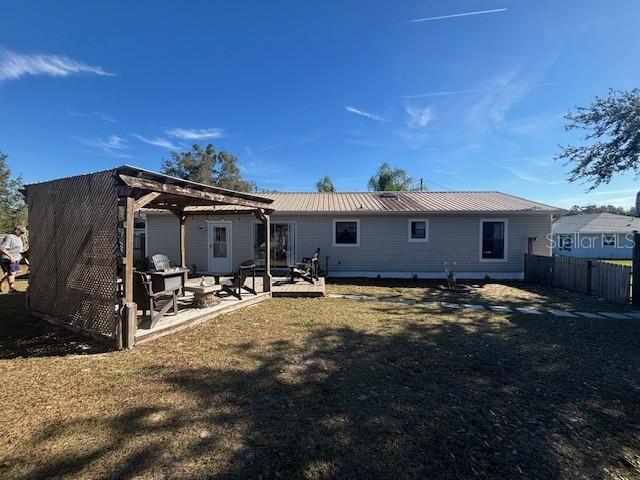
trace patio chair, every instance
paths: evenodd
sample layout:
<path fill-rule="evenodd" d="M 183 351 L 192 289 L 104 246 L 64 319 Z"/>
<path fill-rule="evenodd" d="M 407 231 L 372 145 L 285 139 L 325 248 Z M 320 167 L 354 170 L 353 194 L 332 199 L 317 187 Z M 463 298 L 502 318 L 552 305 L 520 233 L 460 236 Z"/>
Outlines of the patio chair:
<path fill-rule="evenodd" d="M 254 295 L 258 295 L 255 289 L 255 273 L 256 265 L 254 260 L 248 260 L 241 263 L 237 272 L 235 272 L 232 279 L 226 282 L 221 282 L 221 291 L 219 295 L 224 291 L 229 296 L 233 296 L 240 300 L 242 299 L 242 291 L 244 290 Z M 244 284 L 250 275 L 252 278 L 252 286 L 250 287 Z"/>
<path fill-rule="evenodd" d="M 170 261 L 167 255 L 161 254 L 156 254 L 152 256 L 152 261 L 155 271 L 162 271 L 172 269 Z"/>
<path fill-rule="evenodd" d="M 178 314 L 177 293 L 182 287 L 178 286 L 170 290 L 158 291 L 153 291 L 153 283 L 146 273 L 135 271 L 133 272 L 134 278 L 133 284 L 134 290 L 134 301 L 142 310 L 144 315 L 148 309 L 150 318 L 150 328 L 154 327 L 158 320 L 167 315 L 169 310 L 173 310 L 173 315 Z M 169 299 L 165 305 L 158 310 L 158 300 Z"/>
<path fill-rule="evenodd" d="M 290 277 L 292 283 L 296 281 L 297 278 L 299 278 L 313 284 L 318 280 L 320 247 L 318 248 L 311 257 L 303 257 L 301 262 L 295 264 L 294 266 L 290 267 Z"/>

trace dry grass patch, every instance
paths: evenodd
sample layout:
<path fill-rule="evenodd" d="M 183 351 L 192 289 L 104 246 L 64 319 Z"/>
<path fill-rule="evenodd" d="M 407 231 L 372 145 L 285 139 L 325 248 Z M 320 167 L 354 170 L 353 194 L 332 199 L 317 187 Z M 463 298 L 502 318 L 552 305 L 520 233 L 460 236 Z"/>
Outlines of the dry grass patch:
<path fill-rule="evenodd" d="M 130 351 L 80 355 L 45 356 L 23 349 L 23 357 L 1 360 L 0 476 L 11 479 L 56 478 L 440 478 L 493 477 L 580 478 L 637 476 L 640 429 L 640 367 L 637 344 L 640 323 L 633 321 L 595 321 L 469 311 L 429 310 L 421 306 L 331 299 L 276 299 L 230 314 Z"/>
<path fill-rule="evenodd" d="M 506 305 L 539 308 L 564 309 L 574 311 L 612 311 L 629 310 L 628 306 L 614 304 L 595 297 L 588 296 L 578 292 L 573 292 L 520 282 L 493 282 L 459 281 L 458 283 L 466 291 L 450 292 L 441 281 L 389 279 L 333 279 L 327 285 L 327 293 L 382 296 L 393 297 L 423 301 L 439 301 L 465 304 Z"/>

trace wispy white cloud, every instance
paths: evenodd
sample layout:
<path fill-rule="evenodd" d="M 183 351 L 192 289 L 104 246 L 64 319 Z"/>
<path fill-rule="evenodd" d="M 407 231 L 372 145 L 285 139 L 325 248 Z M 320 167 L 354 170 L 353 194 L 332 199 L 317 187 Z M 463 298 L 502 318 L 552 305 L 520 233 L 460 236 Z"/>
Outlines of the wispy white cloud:
<path fill-rule="evenodd" d="M 520 180 L 528 182 L 544 184 L 549 185 L 556 185 L 561 184 L 566 182 L 566 180 L 550 180 L 546 179 L 522 169 L 513 167 L 514 168 L 508 168 L 508 171 L 514 176 Z"/>
<path fill-rule="evenodd" d="M 419 18 L 413 19 L 406 22 L 408 23 L 415 23 L 442 20 L 461 17 L 480 15 L 495 13 L 499 13 L 504 12 L 508 10 L 507 8 L 500 8 L 498 9 L 485 10 L 477 11 L 465 12 L 461 13 L 438 16 Z"/>
<path fill-rule="evenodd" d="M 506 125 L 510 133 L 521 135 L 530 135 L 553 129 L 563 130 L 563 114 L 556 112 L 544 112 L 542 113 L 519 118 L 508 121 L 508 125 Z"/>
<path fill-rule="evenodd" d="M 422 107 L 414 105 L 405 105 L 405 110 L 408 116 L 407 123 L 408 128 L 422 128 L 428 125 L 432 121 L 433 117 L 432 109 L 430 106 Z"/>
<path fill-rule="evenodd" d="M 552 59 L 547 64 L 527 71 L 520 65 L 515 65 L 492 78 L 482 94 L 477 96 L 467 109 L 465 116 L 465 121 L 468 126 L 477 129 L 502 126 L 508 112 L 518 103 L 532 92 L 540 83 L 541 78 L 556 60 Z"/>
<path fill-rule="evenodd" d="M 196 129 L 174 128 L 164 130 L 167 135 L 185 140 L 195 140 L 214 139 L 221 138 L 225 135 L 223 129 L 219 128 Z"/>
<path fill-rule="evenodd" d="M 625 207 L 627 208 L 635 205 L 636 195 L 616 196 L 615 194 L 608 196 L 597 196 L 596 198 L 592 197 L 592 193 L 581 196 L 565 197 L 545 200 L 547 201 L 545 202 L 565 208 L 569 208 L 574 205 L 587 205 L 591 204 L 600 205 L 611 205 Z"/>
<path fill-rule="evenodd" d="M 130 158 L 130 155 L 125 152 L 129 148 L 126 140 L 116 135 L 112 135 L 106 138 L 101 138 L 89 139 L 81 137 L 73 137 L 79 142 L 84 145 L 93 149 L 99 153 L 116 158 Z"/>
<path fill-rule="evenodd" d="M 161 137 L 155 138 L 149 138 L 133 133 L 131 136 L 145 143 L 155 146 L 172 150 L 178 150 L 179 146 L 175 145 L 169 140 Z"/>
<path fill-rule="evenodd" d="M 69 57 L 58 55 L 36 54 L 22 54 L 14 52 L 4 48 L 0 48 L 0 81 L 7 80 L 17 79 L 26 75 L 43 75 L 55 77 L 64 77 L 72 75 L 85 74 L 92 74 L 102 76 L 115 76 L 112 73 L 105 71 L 102 67 L 91 65 L 71 59 Z"/>
<path fill-rule="evenodd" d="M 66 111 L 68 115 L 75 117 L 91 119 L 92 118 L 96 118 L 108 122 L 115 123 L 115 119 L 108 114 L 104 112 L 82 112 L 70 109 Z"/>
<path fill-rule="evenodd" d="M 95 115 L 100 119 L 108 122 L 115 123 L 115 119 L 109 115 L 103 112 L 94 112 Z"/>
<path fill-rule="evenodd" d="M 623 189 L 612 189 L 596 191 L 591 191 L 580 196 L 571 196 L 559 197 L 548 199 L 548 203 L 568 208 L 574 205 L 585 205 L 589 204 L 602 205 L 611 205 L 627 207 L 635 205 L 635 198 L 639 188 L 625 188 Z"/>
<path fill-rule="evenodd" d="M 445 96 L 460 95 L 483 93 L 488 93 L 499 92 L 505 90 L 513 89 L 513 86 L 493 86 L 493 87 L 477 89 L 450 90 L 444 91 L 438 91 L 398 96 L 398 98 L 410 99 L 421 98 Z M 558 85 L 558 82 L 552 81 L 547 82 L 542 82 L 532 85 L 532 88 L 537 88 Z"/>
<path fill-rule="evenodd" d="M 345 110 L 351 113 L 371 119 L 376 121 L 383 122 L 387 122 L 388 120 L 382 116 L 364 111 L 353 106 L 348 105 L 345 106 Z"/>
<path fill-rule="evenodd" d="M 427 129 L 423 130 L 419 129 L 413 129 L 401 128 L 394 131 L 395 136 L 399 138 L 403 146 L 412 150 L 418 150 L 433 143 L 434 135 Z"/>

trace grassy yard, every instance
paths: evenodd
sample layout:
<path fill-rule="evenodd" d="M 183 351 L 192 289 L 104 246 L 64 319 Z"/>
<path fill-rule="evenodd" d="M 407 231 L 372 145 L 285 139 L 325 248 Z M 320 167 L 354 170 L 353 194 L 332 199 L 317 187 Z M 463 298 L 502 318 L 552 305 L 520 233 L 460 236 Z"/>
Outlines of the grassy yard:
<path fill-rule="evenodd" d="M 634 265 L 633 264 L 632 260 L 622 259 L 620 260 L 604 260 L 605 262 L 625 266 L 631 267 Z"/>
<path fill-rule="evenodd" d="M 274 299 L 128 351 L 104 353 L 96 345 L 23 317 L 20 296 L 0 298 L 2 329 L 0 369 L 0 477 L 9 479 L 66 478 L 260 478 L 264 479 L 389 478 L 640 478 L 640 321 L 575 319 L 471 311 L 431 310 L 417 305 L 332 299 Z M 535 303 L 574 306 L 596 300 L 515 286 L 481 285 L 458 301 Z M 408 283 L 382 286 L 343 284 L 330 286 L 331 290 L 430 299 L 447 295 L 441 290 Z"/>

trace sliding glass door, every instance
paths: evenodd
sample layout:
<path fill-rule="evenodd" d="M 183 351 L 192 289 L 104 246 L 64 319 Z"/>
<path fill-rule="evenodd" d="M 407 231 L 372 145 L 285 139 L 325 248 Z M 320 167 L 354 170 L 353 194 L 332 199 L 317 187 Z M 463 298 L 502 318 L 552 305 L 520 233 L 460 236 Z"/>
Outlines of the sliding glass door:
<path fill-rule="evenodd" d="M 285 268 L 294 264 L 296 260 L 295 243 L 295 223 L 281 223 L 273 222 L 271 226 L 270 239 L 271 237 L 271 264 L 272 268 Z M 254 256 L 257 265 L 264 266 L 265 250 L 264 224 L 258 222 L 254 227 Z"/>

